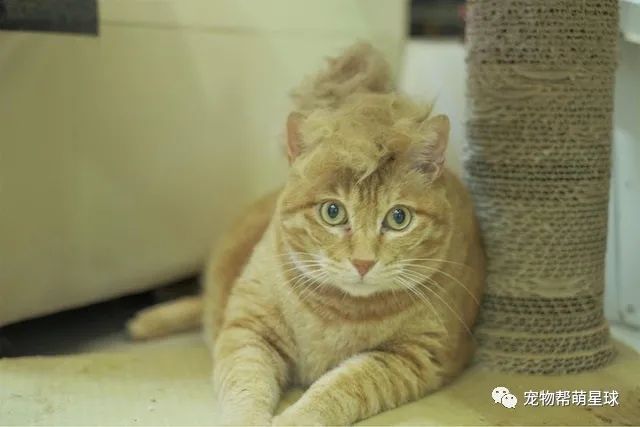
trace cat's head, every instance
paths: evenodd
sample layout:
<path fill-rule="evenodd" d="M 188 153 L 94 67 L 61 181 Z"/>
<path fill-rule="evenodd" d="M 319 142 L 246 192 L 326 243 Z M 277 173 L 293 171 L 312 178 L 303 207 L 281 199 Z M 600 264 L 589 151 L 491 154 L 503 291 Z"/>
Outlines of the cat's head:
<path fill-rule="evenodd" d="M 440 259 L 450 237 L 450 206 L 446 198 L 441 176 L 449 131 L 449 122 L 446 116 L 429 117 L 430 108 L 418 105 L 397 94 L 359 94 L 352 96 L 337 109 L 315 111 L 305 116 L 291 114 L 288 123 L 288 149 L 291 166 L 289 178 L 280 200 L 277 219 L 286 257 L 285 268 L 296 270 L 298 284 L 322 283 L 337 287 L 354 296 L 364 296 L 384 291 L 406 288 L 430 273 L 428 259 Z"/>

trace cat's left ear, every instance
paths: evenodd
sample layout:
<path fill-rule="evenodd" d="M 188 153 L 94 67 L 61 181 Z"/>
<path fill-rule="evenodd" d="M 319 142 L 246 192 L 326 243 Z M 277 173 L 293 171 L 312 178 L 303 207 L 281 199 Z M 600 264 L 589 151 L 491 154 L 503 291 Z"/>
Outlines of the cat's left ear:
<path fill-rule="evenodd" d="M 298 156 L 299 156 L 302 150 L 302 140 L 300 132 L 300 126 L 303 120 L 304 116 L 298 112 L 289 113 L 287 120 L 287 156 L 291 165 Z"/>
<path fill-rule="evenodd" d="M 442 172 L 444 168 L 445 158 L 445 154 L 449 139 L 450 127 L 449 118 L 445 115 L 438 115 L 424 121 L 421 126 L 424 136 L 423 143 L 417 156 L 418 166 L 422 171 L 426 173 L 431 180 L 435 180 Z"/>

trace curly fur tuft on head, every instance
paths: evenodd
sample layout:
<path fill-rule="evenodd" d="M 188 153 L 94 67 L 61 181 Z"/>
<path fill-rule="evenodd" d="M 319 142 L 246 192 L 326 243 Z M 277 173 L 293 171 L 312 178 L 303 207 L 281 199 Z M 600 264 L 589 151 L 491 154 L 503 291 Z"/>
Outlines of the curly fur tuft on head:
<path fill-rule="evenodd" d="M 434 121 L 429 117 L 432 109 L 431 105 L 418 104 L 393 90 L 390 68 L 383 55 L 367 43 L 357 43 L 346 50 L 338 57 L 329 59 L 329 67 L 307 80 L 293 93 L 296 108 L 288 123 L 290 135 L 288 148 L 291 160 L 301 154 L 320 151 L 324 153 L 321 161 L 302 154 L 294 167 L 303 172 L 309 172 L 308 167 L 327 169 L 338 165 L 334 163 L 348 164 L 350 169 L 364 179 L 392 157 L 420 163 L 416 166 L 424 171 L 429 168 L 438 169 L 441 163 L 440 156 L 446 143 L 446 136 L 438 135 L 438 120 Z M 445 127 L 448 134 L 448 121 Z"/>
<path fill-rule="evenodd" d="M 342 163 L 350 165 L 351 169 L 363 178 L 375 171 L 389 156 L 404 157 L 424 151 L 427 140 L 427 128 L 426 123 L 431 111 L 431 106 L 417 104 L 399 94 L 355 93 L 345 98 L 342 104 L 332 109 L 318 109 L 310 113 L 301 124 L 300 128 L 302 151 L 311 151 L 321 143 L 323 151 L 332 153 L 331 157 Z M 300 166 L 305 167 L 307 162 L 302 161 Z"/>
<path fill-rule="evenodd" d="M 320 72 L 304 80 L 291 94 L 295 104 L 295 110 L 302 112 L 314 110 L 318 108 L 332 108 L 338 106 L 346 97 L 356 93 L 368 92 L 379 93 L 387 93 L 392 91 L 393 87 L 390 68 L 383 55 L 369 44 L 364 42 L 355 44 L 344 51 L 340 56 L 328 59 L 328 66 Z"/>

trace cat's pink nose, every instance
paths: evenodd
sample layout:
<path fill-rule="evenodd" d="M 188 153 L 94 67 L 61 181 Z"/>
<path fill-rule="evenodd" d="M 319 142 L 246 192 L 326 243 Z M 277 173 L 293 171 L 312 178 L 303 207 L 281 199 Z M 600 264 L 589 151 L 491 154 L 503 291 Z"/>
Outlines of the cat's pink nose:
<path fill-rule="evenodd" d="M 364 277 L 371 268 L 372 268 L 376 261 L 372 260 L 363 260 L 353 259 L 351 261 L 354 266 L 362 278 L 363 277 Z"/>

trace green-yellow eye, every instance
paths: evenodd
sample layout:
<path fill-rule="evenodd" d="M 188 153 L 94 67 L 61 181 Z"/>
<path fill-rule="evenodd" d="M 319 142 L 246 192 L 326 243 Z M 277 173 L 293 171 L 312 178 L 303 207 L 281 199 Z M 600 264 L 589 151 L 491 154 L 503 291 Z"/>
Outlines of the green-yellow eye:
<path fill-rule="evenodd" d="M 320 216 L 327 224 L 332 226 L 341 225 L 347 222 L 347 214 L 346 210 L 340 202 L 333 200 L 325 202 L 320 205 Z"/>
<path fill-rule="evenodd" d="M 390 229 L 397 231 L 403 230 L 408 226 L 412 219 L 412 215 L 409 209 L 405 207 L 401 206 L 395 206 L 388 212 L 385 218 L 384 225 Z"/>

